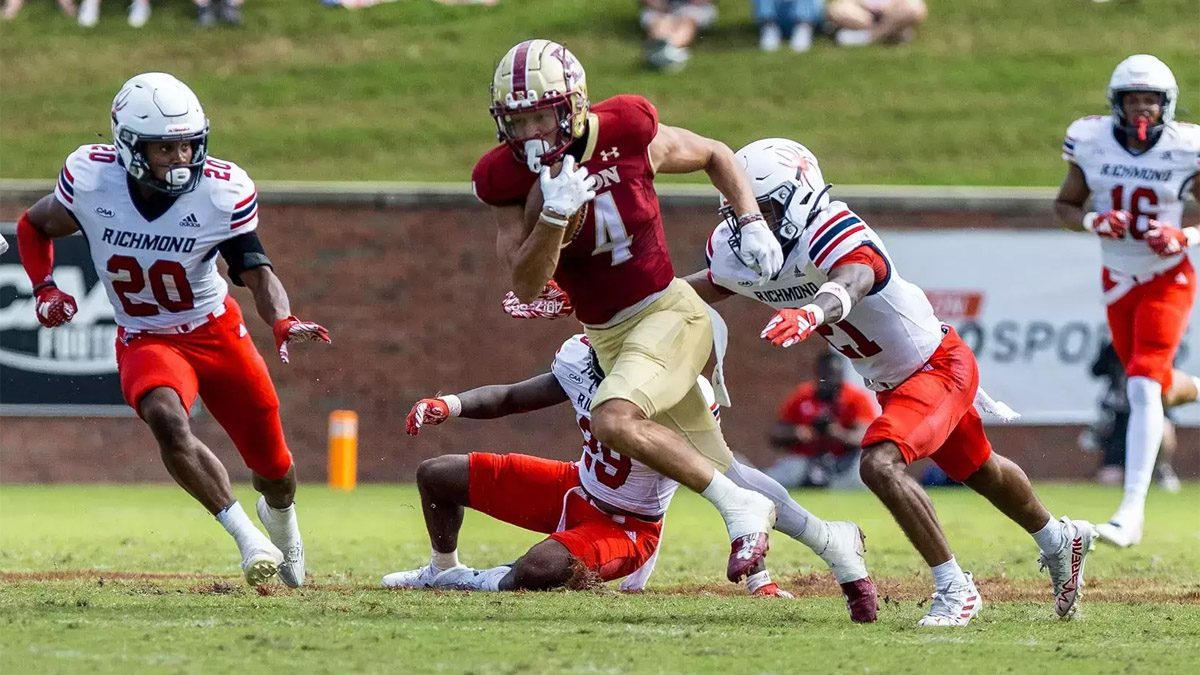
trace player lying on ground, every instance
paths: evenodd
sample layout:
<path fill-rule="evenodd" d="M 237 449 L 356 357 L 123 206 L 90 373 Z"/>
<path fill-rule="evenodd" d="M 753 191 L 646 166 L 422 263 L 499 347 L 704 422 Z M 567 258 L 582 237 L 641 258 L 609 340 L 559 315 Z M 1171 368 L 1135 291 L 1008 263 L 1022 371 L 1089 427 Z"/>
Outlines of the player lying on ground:
<path fill-rule="evenodd" d="M 585 336 L 579 334 L 565 341 L 556 354 L 550 372 L 516 384 L 484 386 L 460 394 L 420 400 L 408 415 L 408 433 L 416 435 L 424 425 L 440 424 L 452 417 L 492 419 L 571 402 L 584 441 L 582 458 L 576 462 L 555 461 L 518 454 L 446 455 L 421 463 L 416 477 L 432 548 L 431 563 L 417 569 L 385 575 L 382 585 L 392 587 L 464 588 L 478 590 L 538 590 L 624 578 L 621 590 L 641 590 L 654 567 L 665 514 L 678 483 L 602 445 L 592 434 L 590 402 L 605 377 Z M 824 522 L 798 505 L 782 486 L 756 469 L 734 461 L 727 474 L 734 483 L 769 497 L 780 513 L 775 529 L 804 543 L 829 565 L 846 596 L 851 618 L 858 622 L 875 621 L 877 596 L 864 562 L 861 530 L 851 522 Z M 478 571 L 459 564 L 456 543 L 465 506 L 515 525 L 551 535 L 513 563 Z M 746 579 L 748 589 L 755 595 L 782 595 L 761 562 Z M 714 417 L 720 412 L 703 377 L 697 382 L 706 393 Z"/>
<path fill-rule="evenodd" d="M 1164 409 L 1196 401 L 1200 393 L 1200 379 L 1172 368 L 1182 342 L 1197 292 L 1196 275 L 1186 249 L 1200 245 L 1200 222 L 1183 225 L 1183 209 L 1188 191 L 1200 201 L 1200 126 L 1173 120 L 1179 90 L 1173 73 L 1160 59 L 1142 53 L 1123 60 L 1112 73 L 1107 93 L 1112 115 L 1080 118 L 1068 128 L 1061 156 L 1070 164 L 1055 204 L 1056 215 L 1068 230 L 1093 232 L 1100 237 L 1103 270 L 1102 288 L 1113 345 L 1127 374 L 1126 386 L 1130 410 L 1126 438 L 1124 497 L 1112 519 L 1095 528 L 1101 539 L 1122 547 L 1137 544 L 1142 537 L 1145 501 L 1164 432 Z M 1095 211 L 1086 213 L 1083 206 L 1091 195 Z"/>
<path fill-rule="evenodd" d="M 53 327 L 69 322 L 76 312 L 76 300 L 53 282 L 53 239 L 83 231 L 119 327 L 116 350 L 123 397 L 151 429 L 169 474 L 225 526 L 241 551 L 243 572 L 248 583 L 261 584 L 277 573 L 288 586 L 300 586 L 304 578 L 304 553 L 293 502 L 296 478 L 279 417 L 279 404 L 267 367 L 251 341 L 238 306 L 216 268 L 216 253 L 228 262 L 231 281 L 249 287 L 260 315 L 273 328 L 280 359 L 287 363 L 289 341 L 330 339 L 324 328 L 292 317 L 288 298 L 256 234 L 258 215 L 255 185 L 240 167 L 207 156 L 208 121 L 194 92 L 170 74 L 148 73 L 130 78 L 114 99 L 112 110 L 113 145 L 83 145 L 68 157 L 55 190 L 32 206 L 17 222 L 20 257 L 33 287 L 37 317 L 42 326 Z M 191 431 L 188 414 L 197 394 L 228 434 L 252 472 L 254 488 L 261 493 L 257 513 L 270 536 L 269 540 L 251 522 L 233 494 L 224 466 Z"/>
<path fill-rule="evenodd" d="M 1083 563 L 1093 536 L 1092 526 L 1084 521 L 1055 520 L 1036 497 L 1024 472 L 1015 464 L 993 452 L 973 403 L 978 399 L 994 405 L 979 388 L 978 368 L 973 354 L 953 329 L 940 323 L 921 289 L 901 278 L 879 237 L 842 202 L 831 201 L 816 159 L 803 145 L 784 139 L 765 139 L 748 145 L 737 153 L 750 178 L 762 210 L 786 255 L 782 272 L 761 288 L 741 284 L 749 279 L 740 257 L 738 237 L 727 221 L 715 229 L 707 244 L 708 269 L 688 277 L 703 298 L 713 303 L 736 293 L 752 298 L 779 310 L 760 335 L 777 346 L 790 347 L 816 334 L 849 358 L 870 389 L 875 390 L 883 412 L 866 430 L 860 472 L 865 483 L 883 502 L 932 570 L 935 590 L 929 611 L 919 626 L 963 626 L 977 614 L 983 603 L 969 573 L 963 572 L 951 552 L 928 497 L 905 465 L 928 456 L 954 480 L 967 484 L 1035 537 L 1051 577 L 1057 615 L 1067 617 L 1074 611 L 1083 574 Z"/>
<path fill-rule="evenodd" d="M 727 194 L 736 211 L 745 255 L 766 279 L 776 272 L 782 259 L 778 244 L 768 232 L 745 177 L 727 145 L 659 122 L 655 108 L 641 96 L 618 96 L 590 106 L 583 67 L 564 46 L 545 40 L 529 40 L 516 45 L 504 56 L 493 74 L 491 111 L 502 144 L 484 155 L 473 170 L 472 184 L 478 198 L 491 207 L 497 226 L 497 249 L 520 301 L 531 302 L 553 278 L 570 296 L 608 377 L 593 397 L 592 430 L 601 442 L 696 491 L 715 505 L 726 525 L 732 546 L 726 574 L 734 582 L 747 574 L 766 553 L 775 516 L 772 501 L 735 485 L 724 474 L 733 457 L 695 382 L 713 349 L 713 328 L 708 309 L 685 282 L 676 278 L 666 246 L 653 179 L 657 173 L 706 172 L 715 186 Z"/>

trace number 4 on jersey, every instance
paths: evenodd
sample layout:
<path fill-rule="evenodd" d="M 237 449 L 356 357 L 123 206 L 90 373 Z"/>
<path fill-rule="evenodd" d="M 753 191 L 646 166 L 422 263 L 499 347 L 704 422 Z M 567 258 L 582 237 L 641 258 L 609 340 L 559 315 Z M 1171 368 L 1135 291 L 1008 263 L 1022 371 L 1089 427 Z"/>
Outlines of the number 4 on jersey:
<path fill-rule="evenodd" d="M 593 251 L 593 255 L 611 252 L 612 256 L 611 265 L 615 266 L 625 262 L 632 258 L 631 246 L 632 238 L 627 232 L 617 208 L 615 200 L 611 193 L 605 193 L 597 196 L 594 201 L 595 207 L 595 224 L 596 246 Z"/>

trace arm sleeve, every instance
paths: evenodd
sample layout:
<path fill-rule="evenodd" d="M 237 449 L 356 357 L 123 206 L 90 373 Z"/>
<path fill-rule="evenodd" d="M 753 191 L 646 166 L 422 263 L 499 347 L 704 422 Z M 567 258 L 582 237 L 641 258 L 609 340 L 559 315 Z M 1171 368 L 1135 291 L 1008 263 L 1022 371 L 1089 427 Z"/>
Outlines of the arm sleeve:
<path fill-rule="evenodd" d="M 240 277 L 242 273 L 248 270 L 264 266 L 272 266 L 256 233 L 252 231 L 228 239 L 218 245 L 218 250 L 228 265 L 228 274 L 233 284 L 237 286 L 246 286 Z"/>

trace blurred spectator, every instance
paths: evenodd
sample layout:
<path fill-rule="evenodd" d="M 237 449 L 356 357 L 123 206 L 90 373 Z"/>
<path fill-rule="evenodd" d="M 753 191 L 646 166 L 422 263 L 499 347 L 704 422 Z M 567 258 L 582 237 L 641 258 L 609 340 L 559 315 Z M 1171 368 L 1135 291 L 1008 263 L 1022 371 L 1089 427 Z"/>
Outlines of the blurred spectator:
<path fill-rule="evenodd" d="M 1126 376 L 1124 368 L 1110 341 L 1102 347 L 1092 367 L 1092 376 L 1107 380 L 1105 393 L 1099 401 L 1100 413 L 1098 420 L 1080 434 L 1079 447 L 1086 452 L 1102 452 L 1101 466 L 1097 474 L 1097 481 L 1106 485 L 1120 485 L 1123 479 L 1126 450 L 1126 439 L 1129 417 L 1129 407 L 1126 391 Z M 1163 441 L 1157 458 L 1156 471 L 1160 487 L 1169 492 L 1178 492 L 1181 486 L 1172 464 L 1177 445 L 1175 426 L 1169 416 L 1165 420 Z"/>
<path fill-rule="evenodd" d="M 783 40 L 787 40 L 791 49 L 796 52 L 805 52 L 811 49 L 814 29 L 821 21 L 823 12 L 824 0 L 750 0 L 755 20 L 760 28 L 760 49 L 767 51 L 777 51 Z"/>
<path fill-rule="evenodd" d="M 712 0 L 642 0 L 641 24 L 648 37 L 646 56 L 648 65 L 653 69 L 675 71 L 684 67 L 690 58 L 689 47 L 699 32 L 711 26 L 717 17 L 717 9 Z"/>
<path fill-rule="evenodd" d="M 15 18 L 23 6 L 25 0 L 5 0 L 2 12 L 0 12 L 0 18 L 7 20 Z M 73 0 L 58 0 L 58 4 L 63 14 L 69 17 L 75 17 L 77 9 Z"/>
<path fill-rule="evenodd" d="M 82 0 L 78 7 L 77 18 L 79 25 L 89 28 L 94 27 L 99 21 L 101 0 Z M 151 14 L 150 0 L 132 0 L 128 14 L 128 23 L 131 27 L 140 28 L 146 24 Z M 76 15 L 74 4 L 71 0 L 59 0 L 60 8 L 69 16 Z M 7 5 L 5 11 L 6 17 L 8 10 Z"/>
<path fill-rule="evenodd" d="M 862 487 L 858 472 L 860 445 L 867 428 L 877 415 L 872 398 L 867 392 L 844 382 L 844 358 L 827 351 L 816 362 L 816 381 L 802 383 L 794 389 L 781 406 L 778 420 L 770 434 L 772 446 L 788 454 L 765 472 L 787 487 L 810 485 L 827 485 L 831 487 Z"/>
<path fill-rule="evenodd" d="M 232 25 L 240 26 L 242 22 L 240 10 L 243 0 L 194 0 L 197 10 L 197 21 L 200 27 L 205 28 L 211 27 L 219 21 Z"/>
<path fill-rule="evenodd" d="M 924 0 L 833 0 L 828 7 L 827 16 L 832 28 L 836 29 L 835 40 L 840 46 L 857 46 L 880 42 L 895 44 L 910 41 L 915 35 L 915 27 L 923 23 L 927 15 L 927 9 Z"/>

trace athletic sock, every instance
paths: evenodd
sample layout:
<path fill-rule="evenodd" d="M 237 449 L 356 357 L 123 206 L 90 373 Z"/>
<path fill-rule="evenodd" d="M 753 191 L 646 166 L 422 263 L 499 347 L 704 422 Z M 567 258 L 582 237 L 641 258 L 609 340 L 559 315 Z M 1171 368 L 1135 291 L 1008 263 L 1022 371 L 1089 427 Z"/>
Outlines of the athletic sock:
<path fill-rule="evenodd" d="M 1147 377 L 1135 376 L 1127 380 L 1127 391 L 1130 407 L 1127 437 L 1124 497 L 1114 519 L 1121 523 L 1141 521 L 1144 513 L 1144 503 L 1153 475 L 1153 469 L 1163 437 L 1164 419 L 1161 384 Z"/>
<path fill-rule="evenodd" d="M 457 549 L 449 552 L 440 552 L 435 549 L 431 549 L 431 566 L 437 570 L 442 571 L 458 566 L 460 564 L 457 553 Z"/>
<path fill-rule="evenodd" d="M 235 501 L 217 514 L 216 518 L 233 538 L 241 551 L 245 551 L 248 546 L 259 543 L 266 538 L 252 523 L 238 501 Z"/>
<path fill-rule="evenodd" d="M 772 583 L 769 571 L 765 569 L 757 573 L 748 576 L 745 583 L 750 594 L 754 594 L 761 588 Z"/>
<path fill-rule="evenodd" d="M 779 482 L 757 469 L 734 461 L 726 475 L 738 486 L 760 493 L 775 502 L 777 513 L 777 521 L 774 529 L 800 541 L 820 556 L 828 546 L 829 530 L 827 523 L 813 515 L 796 502 Z"/>
<path fill-rule="evenodd" d="M 947 562 L 931 567 L 934 580 L 935 589 L 940 590 L 966 583 L 966 577 L 953 556 Z"/>
<path fill-rule="evenodd" d="M 1050 519 L 1042 529 L 1032 535 L 1038 545 L 1040 550 L 1044 553 L 1056 553 L 1063 549 L 1064 541 L 1064 537 L 1062 523 L 1056 520 L 1051 515 Z"/>

